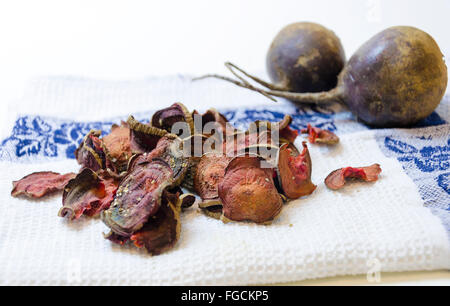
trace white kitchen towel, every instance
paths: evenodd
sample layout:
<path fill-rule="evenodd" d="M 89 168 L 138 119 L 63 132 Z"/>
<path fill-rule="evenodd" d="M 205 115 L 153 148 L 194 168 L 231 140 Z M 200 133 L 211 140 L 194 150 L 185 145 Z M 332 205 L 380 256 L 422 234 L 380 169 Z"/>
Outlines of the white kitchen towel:
<path fill-rule="evenodd" d="M 77 78 L 45 78 L 32 81 L 22 99 L 10 105 L 7 118 L 1 129 L 0 164 L 3 174 L 0 178 L 0 284 L 42 284 L 159 285 L 232 285 L 277 283 L 331 276 L 382 272 L 450 269 L 450 246 L 448 234 L 450 125 L 448 96 L 437 111 L 415 129 L 371 130 L 355 121 L 350 112 L 338 105 L 298 108 L 285 101 L 274 103 L 259 95 L 216 80 L 191 83 L 189 76 L 179 76 L 129 81 L 100 81 Z M 271 226 L 264 226 L 246 223 L 224 223 L 204 216 L 195 206 L 183 213 L 181 237 L 175 248 L 164 254 L 152 257 L 132 246 L 117 246 L 104 239 L 101 233 L 109 231 L 99 219 L 83 218 L 72 223 L 56 216 L 61 204 L 61 194 L 38 200 L 17 199 L 10 196 L 11 182 L 35 171 L 50 170 L 61 172 L 78 171 L 78 166 L 73 158 L 73 152 L 85 133 L 94 128 L 108 132 L 111 123 L 118 122 L 131 114 L 142 120 L 148 120 L 154 110 L 167 106 L 176 101 L 184 102 L 189 108 L 203 111 L 210 107 L 217 107 L 236 125 L 243 126 L 256 119 L 278 121 L 286 113 L 294 115 L 293 128 L 300 129 L 308 123 L 335 131 L 342 140 L 336 148 L 309 145 L 313 162 L 313 182 L 319 186 L 312 195 L 286 204 L 281 214 Z M 322 182 L 330 171 L 345 166 L 360 166 L 380 163 L 383 171 L 378 182 L 372 183 L 353 182 L 340 191 L 329 191 Z"/>

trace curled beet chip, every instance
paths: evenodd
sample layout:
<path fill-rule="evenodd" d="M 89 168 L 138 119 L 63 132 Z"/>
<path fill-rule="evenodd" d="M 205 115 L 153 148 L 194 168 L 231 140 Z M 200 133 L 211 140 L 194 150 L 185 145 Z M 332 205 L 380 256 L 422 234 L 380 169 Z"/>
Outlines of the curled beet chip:
<path fill-rule="evenodd" d="M 181 229 L 180 216 L 180 208 L 166 199 L 161 202 L 161 206 L 157 213 L 148 220 L 140 230 L 131 235 L 130 239 L 134 244 L 136 246 L 140 248 L 145 248 L 147 252 L 153 255 L 158 255 L 170 249 L 175 245 L 179 238 Z"/>
<path fill-rule="evenodd" d="M 223 180 L 219 184 L 218 193 L 223 205 L 223 217 L 230 220 L 237 221 L 252 221 L 258 223 L 265 223 L 271 221 L 278 215 L 281 210 L 283 202 L 274 184 L 273 177 L 273 169 L 267 168 L 261 168 L 262 157 L 247 155 L 235 157 L 227 166 Z"/>
<path fill-rule="evenodd" d="M 215 133 L 222 138 L 225 134 L 227 126 L 228 121 L 226 117 L 215 109 L 211 108 L 202 115 L 200 115 L 196 110 L 192 114 L 193 119 L 194 117 L 195 131 L 198 134 L 203 134 L 208 137 L 214 135 Z"/>
<path fill-rule="evenodd" d="M 176 137 L 176 135 L 170 134 L 165 130 L 142 123 L 136 120 L 133 116 L 129 116 L 127 123 L 130 129 L 130 146 L 132 153 L 143 153 L 150 152 L 155 149 L 158 142 L 163 136 L 172 137 Z"/>
<path fill-rule="evenodd" d="M 97 131 L 91 130 L 84 138 L 80 145 L 75 152 L 75 156 L 77 161 L 81 166 L 92 169 L 93 171 L 97 171 L 106 167 L 105 155 L 102 146 L 102 140 L 98 139 L 101 134 L 101 131 Z"/>
<path fill-rule="evenodd" d="M 142 155 L 133 156 L 128 165 L 129 172 L 131 170 L 140 164 L 147 162 L 150 162 L 155 159 L 160 159 L 166 162 L 171 168 L 173 172 L 173 183 L 177 185 L 181 182 L 189 169 L 190 157 L 183 154 L 182 143 L 183 143 L 181 139 L 177 137 L 173 138 L 171 137 L 163 136 L 158 142 L 155 149 L 148 153 L 140 154 Z"/>
<path fill-rule="evenodd" d="M 72 220 L 77 219 L 83 214 L 90 216 L 98 215 L 101 211 L 108 208 L 114 196 L 118 184 L 112 179 L 101 179 L 92 169 L 84 168 L 76 177 L 68 182 L 64 189 L 63 196 L 63 205 L 58 214 L 61 217 L 67 217 Z"/>
<path fill-rule="evenodd" d="M 225 155 L 221 155 L 214 153 L 207 153 L 201 157 L 199 164 L 198 163 L 196 174 L 194 178 L 194 186 L 195 190 L 200 197 L 203 201 L 210 200 L 218 200 L 218 186 L 220 182 L 224 177 L 225 169 L 231 159 Z"/>
<path fill-rule="evenodd" d="M 296 199 L 311 194 L 316 189 L 316 185 L 311 182 L 312 164 L 308 149 L 306 142 L 302 142 L 303 148 L 302 153 L 299 153 L 296 147 L 292 144 L 285 144 L 280 147 L 278 158 L 278 179 L 284 194 L 287 198 Z"/>
<path fill-rule="evenodd" d="M 113 169 L 116 173 L 120 173 L 126 170 L 128 161 L 132 155 L 130 144 L 130 130 L 127 123 L 122 122 L 121 126 L 115 125 L 112 126 L 111 133 L 106 136 L 102 138 L 102 147 L 108 161 L 111 165 Z"/>
<path fill-rule="evenodd" d="M 379 164 L 376 164 L 366 167 L 355 168 L 349 167 L 339 169 L 334 171 L 329 174 L 325 180 L 325 183 L 327 187 L 333 190 L 337 190 L 342 188 L 345 184 L 347 179 L 359 179 L 368 182 L 373 182 L 378 180 L 378 177 L 382 170 Z"/>
<path fill-rule="evenodd" d="M 194 124 L 193 120 L 192 115 L 182 103 L 175 103 L 167 108 L 158 111 L 152 116 L 151 123 L 152 126 L 157 128 L 162 129 L 180 136 L 183 131 L 172 131 L 172 128 L 175 123 L 186 123 L 186 127 L 188 133 L 187 137 L 194 134 Z"/>
<path fill-rule="evenodd" d="M 199 203 L 198 205 L 201 211 L 206 215 L 215 219 L 216 219 L 220 220 L 222 216 L 222 212 L 223 206 L 219 198 L 216 200 L 209 200 Z"/>
<path fill-rule="evenodd" d="M 333 145 L 338 143 L 339 141 L 339 137 L 330 131 L 321 129 L 316 127 L 312 127 L 309 123 L 306 129 L 302 129 L 301 132 L 303 134 L 309 134 L 308 138 L 309 142 L 313 144 L 316 143 Z"/>
<path fill-rule="evenodd" d="M 127 237 L 121 236 L 117 234 L 112 231 L 111 230 L 108 234 L 104 234 L 104 238 L 111 241 L 112 242 L 116 244 L 123 245 L 127 242 L 129 241 L 129 237 Z"/>
<path fill-rule="evenodd" d="M 256 121 L 255 123 L 259 130 L 263 128 L 274 132 L 278 132 L 279 133 L 278 137 L 279 137 L 280 142 L 284 142 L 293 143 L 298 136 L 298 131 L 291 128 L 290 125 L 292 122 L 292 117 L 288 115 L 285 115 L 283 119 L 279 122 L 277 123 L 273 123 L 266 121 Z"/>
<path fill-rule="evenodd" d="M 132 171 L 127 174 L 120 183 L 113 201 L 109 209 L 102 212 L 102 220 L 112 231 L 121 236 L 128 237 L 133 233 L 141 228 L 147 221 L 149 217 L 155 215 L 160 207 L 162 195 L 165 188 L 173 184 L 173 171 L 167 163 L 161 160 L 155 160 L 141 164 Z"/>
<path fill-rule="evenodd" d="M 24 195 L 31 198 L 40 198 L 44 196 L 63 189 L 69 181 L 77 175 L 74 173 L 61 174 L 57 173 L 48 171 L 43 172 L 36 172 L 28 175 L 24 177 L 18 181 L 13 181 L 13 188 L 11 192 L 12 196 L 16 197 L 20 195 Z"/>

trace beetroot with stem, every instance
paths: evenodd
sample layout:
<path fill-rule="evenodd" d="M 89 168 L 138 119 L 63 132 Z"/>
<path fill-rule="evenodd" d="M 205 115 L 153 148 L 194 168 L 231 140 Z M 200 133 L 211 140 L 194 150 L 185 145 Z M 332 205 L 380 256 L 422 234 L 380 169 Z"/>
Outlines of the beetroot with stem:
<path fill-rule="evenodd" d="M 299 104 L 323 104 L 333 102 L 339 102 L 347 105 L 357 118 L 369 125 L 375 127 L 401 127 L 410 126 L 429 116 L 439 104 L 446 90 L 448 79 L 447 69 L 442 53 L 434 39 L 428 34 L 416 28 L 403 26 L 389 28 L 376 35 L 364 44 L 351 58 L 339 76 L 337 86 L 329 91 L 302 93 L 287 92 L 275 87 L 267 86 L 269 90 L 258 88 L 252 85 L 239 76 L 240 81 L 225 77 L 217 76 L 239 86 L 253 90 L 271 98 L 275 96 L 285 98 Z M 228 63 L 227 66 L 237 77 L 236 68 L 246 75 L 250 76 L 235 66 Z"/>

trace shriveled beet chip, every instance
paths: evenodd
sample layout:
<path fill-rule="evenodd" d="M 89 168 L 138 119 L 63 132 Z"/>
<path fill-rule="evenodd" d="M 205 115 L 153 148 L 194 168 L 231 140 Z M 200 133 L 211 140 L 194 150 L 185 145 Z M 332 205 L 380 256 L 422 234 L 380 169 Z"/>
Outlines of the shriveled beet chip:
<path fill-rule="evenodd" d="M 226 131 L 226 126 L 228 121 L 226 117 L 215 109 L 213 108 L 208 110 L 201 116 L 196 110 L 192 114 L 193 119 L 194 117 L 195 131 L 198 134 L 203 134 L 209 137 L 213 135 L 213 129 L 216 133 L 222 137 Z M 205 127 L 209 129 L 210 127 L 212 131 L 205 131 Z M 201 120 L 197 120 L 198 116 L 199 116 Z"/>
<path fill-rule="evenodd" d="M 223 179 L 226 167 L 231 159 L 225 155 L 220 155 L 213 153 L 207 153 L 201 157 L 200 161 L 197 167 L 197 171 L 194 180 L 194 186 L 195 190 L 200 197 L 203 201 L 208 200 L 218 200 L 218 188 L 219 182 Z"/>
<path fill-rule="evenodd" d="M 292 117 L 288 115 L 285 115 L 283 119 L 279 122 L 277 123 L 273 123 L 266 121 L 256 121 L 255 123 L 260 130 L 263 126 L 267 129 L 273 131 L 277 131 L 279 134 L 279 140 L 282 142 L 294 143 L 295 140 L 298 136 L 298 131 L 294 130 L 290 127 L 291 122 L 292 124 Z"/>
<path fill-rule="evenodd" d="M 111 133 L 106 136 L 102 138 L 102 147 L 107 159 L 111 164 L 114 171 L 120 173 L 126 170 L 127 164 L 132 155 L 130 144 L 130 130 L 127 123 L 122 122 L 121 126 L 113 125 L 112 128 Z"/>
<path fill-rule="evenodd" d="M 167 108 L 158 111 L 152 116 L 151 123 L 152 126 L 161 129 L 165 130 L 172 133 L 172 128 L 175 123 L 185 122 L 190 133 L 189 137 L 194 134 L 194 124 L 193 120 L 192 115 L 182 103 L 175 103 Z"/>
<path fill-rule="evenodd" d="M 134 245 L 140 248 L 145 248 L 151 255 L 158 255 L 171 248 L 175 245 L 179 238 L 181 229 L 180 216 L 180 207 L 177 206 L 169 201 L 164 200 L 158 212 L 148 220 L 140 230 L 131 235 L 130 240 L 133 241 Z"/>
<path fill-rule="evenodd" d="M 75 152 L 75 156 L 77 161 L 81 166 L 92 169 L 93 171 L 97 171 L 106 167 L 105 159 L 105 155 L 102 146 L 102 140 L 98 139 L 101 134 L 101 131 L 97 131 L 91 130 L 84 138 L 80 145 Z"/>
<path fill-rule="evenodd" d="M 145 153 L 150 152 L 155 149 L 157 144 L 161 137 L 165 136 L 174 138 L 177 135 L 170 134 L 165 130 L 142 123 L 136 120 L 133 116 L 129 116 L 127 123 L 130 129 L 130 146 L 132 153 Z"/>
<path fill-rule="evenodd" d="M 129 237 L 124 237 L 117 234 L 112 231 L 111 230 L 108 234 L 104 235 L 104 238 L 111 241 L 112 242 L 120 245 L 124 245 L 129 239 Z"/>
<path fill-rule="evenodd" d="M 133 233 L 141 228 L 147 221 L 149 217 L 155 215 L 160 207 L 162 195 L 165 188 L 173 184 L 173 172 L 168 164 L 161 160 L 153 160 L 153 161 L 141 164 L 132 171 L 127 174 L 120 183 L 113 201 L 109 209 L 102 212 L 102 221 L 114 232 L 122 236 L 128 237 Z"/>
<path fill-rule="evenodd" d="M 366 167 L 355 168 L 349 167 L 339 169 L 334 171 L 329 174 L 325 180 L 325 183 L 327 187 L 333 190 L 337 190 L 342 188 L 345 184 L 347 178 L 359 179 L 368 182 L 374 182 L 378 180 L 378 177 L 382 170 L 379 164 L 376 164 Z"/>
<path fill-rule="evenodd" d="M 222 216 L 222 212 L 223 206 L 220 200 L 220 199 L 216 200 L 210 200 L 199 203 L 198 205 L 202 212 L 206 215 L 215 219 L 216 219 L 220 220 Z"/>
<path fill-rule="evenodd" d="M 303 150 L 300 154 L 294 144 L 285 144 L 279 149 L 278 164 L 278 179 L 284 194 L 287 198 L 296 199 L 310 194 L 317 188 L 311 181 L 312 164 L 308 149 L 306 142 L 302 142 Z"/>
<path fill-rule="evenodd" d="M 72 220 L 77 219 L 83 214 L 90 216 L 98 215 L 103 210 L 109 208 L 109 206 L 114 197 L 117 187 L 117 183 L 112 178 L 108 179 L 101 179 L 95 172 L 88 168 L 84 168 L 74 179 L 70 180 L 64 189 L 63 198 L 63 205 L 58 214 L 61 217 L 67 217 Z"/>
<path fill-rule="evenodd" d="M 324 130 L 316 127 L 312 127 L 309 123 L 306 129 L 301 130 L 302 135 L 303 134 L 309 134 L 308 139 L 311 144 L 317 143 L 333 145 L 338 143 L 339 141 L 339 137 L 332 132 L 327 130 Z"/>
<path fill-rule="evenodd" d="M 53 172 L 46 171 L 44 172 L 36 172 L 28 175 L 24 177 L 18 181 L 13 181 L 13 188 L 11 192 L 12 196 L 16 197 L 20 195 L 24 195 L 31 198 L 40 198 L 44 196 L 63 189 L 69 181 L 77 175 L 74 173 L 69 173 L 61 175 L 61 174 Z"/>
<path fill-rule="evenodd" d="M 224 178 L 219 184 L 218 193 L 223 205 L 223 216 L 228 219 L 235 221 L 242 221 L 246 220 L 258 223 L 265 223 L 271 221 L 278 215 L 281 210 L 283 202 L 274 184 L 273 177 L 273 169 L 267 168 L 261 168 L 261 164 L 262 158 L 255 156 L 238 156 L 229 163 L 226 169 Z"/>
<path fill-rule="evenodd" d="M 174 184 L 180 184 L 188 170 L 190 159 L 190 157 L 184 157 L 182 149 L 182 141 L 179 137 L 173 138 L 164 136 L 159 140 L 155 149 L 150 152 L 135 156 L 131 159 L 128 165 L 128 171 L 132 171 L 134 168 L 140 164 L 147 162 L 150 162 L 154 159 L 160 159 L 166 162 L 171 168 L 173 172 L 173 176 Z"/>

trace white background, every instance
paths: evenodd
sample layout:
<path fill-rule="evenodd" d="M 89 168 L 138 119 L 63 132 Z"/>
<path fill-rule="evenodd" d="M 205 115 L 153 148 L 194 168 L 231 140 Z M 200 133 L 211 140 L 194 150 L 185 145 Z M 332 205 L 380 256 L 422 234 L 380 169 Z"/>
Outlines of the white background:
<path fill-rule="evenodd" d="M 436 39 L 444 54 L 450 56 L 450 0 L 307 0 L 260 1 L 246 0 L 208 1 L 204 0 L 176 1 L 114 1 L 110 0 L 68 1 L 10 1 L 0 0 L 0 114 L 5 115 L 6 104 L 20 97 L 27 80 L 32 77 L 46 75 L 71 75 L 107 79 L 140 78 L 153 75 L 186 74 L 197 75 L 212 72 L 224 73 L 223 61 L 230 60 L 254 73 L 264 75 L 266 51 L 272 39 L 283 26 L 296 21 L 311 21 L 320 23 L 333 30 L 341 39 L 348 57 L 364 42 L 379 31 L 393 25 L 412 25 L 427 31 Z"/>

